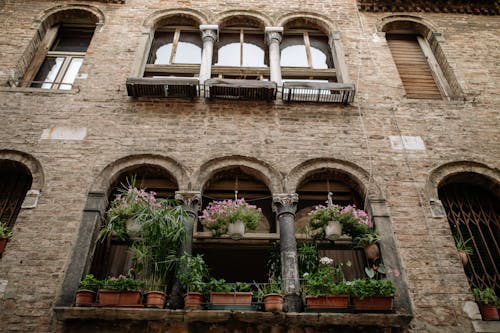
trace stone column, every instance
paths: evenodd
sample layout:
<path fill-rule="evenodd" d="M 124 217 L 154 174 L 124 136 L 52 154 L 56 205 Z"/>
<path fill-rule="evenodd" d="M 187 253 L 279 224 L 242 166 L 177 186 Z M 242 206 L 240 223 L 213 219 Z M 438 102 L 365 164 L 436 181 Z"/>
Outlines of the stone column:
<path fill-rule="evenodd" d="M 211 71 L 213 51 L 213 47 L 214 43 L 218 40 L 218 25 L 200 25 L 200 31 L 201 29 L 203 43 L 202 56 L 200 68 L 200 75 L 199 80 L 202 85 L 206 80 L 211 78 Z"/>
<path fill-rule="evenodd" d="M 270 76 L 270 80 L 275 82 L 279 85 L 281 85 L 282 81 L 280 63 L 280 44 L 282 40 L 283 27 L 265 27 L 266 41 L 268 45 L 269 49 L 269 54 Z"/>
<path fill-rule="evenodd" d="M 340 34 L 337 32 L 333 32 L 329 37 L 329 43 L 331 50 L 335 68 L 336 70 L 337 81 L 344 83 L 351 83 L 346 64 L 345 63 L 345 58 L 342 46 L 340 39 Z"/>
<path fill-rule="evenodd" d="M 186 253 L 192 255 L 193 232 L 195 220 L 201 207 L 201 193 L 197 191 L 177 191 L 175 194 L 175 199 L 181 201 L 188 214 L 188 218 L 184 220 L 184 226 L 186 233 L 185 238 L 179 250 L 179 257 Z M 183 308 L 183 289 L 176 278 L 172 287 L 171 297 L 166 307 L 177 309 Z"/>
<path fill-rule="evenodd" d="M 107 199 L 105 193 L 99 192 L 93 192 L 88 194 L 87 201 L 83 213 L 78 232 L 78 236 L 72 250 L 72 254 L 64 279 L 61 292 L 56 302 L 58 306 L 68 306 L 73 302 L 74 296 L 82 277 L 89 272 L 92 261 L 96 238 L 101 227 L 101 223 L 107 204 Z"/>
<path fill-rule="evenodd" d="M 295 213 L 297 208 L 298 196 L 296 193 L 290 194 L 285 193 L 273 195 L 273 209 L 276 213 L 279 221 L 281 254 L 281 261 L 283 285 L 282 284 L 285 301 L 284 302 L 284 310 L 287 312 L 299 312 L 301 309 L 300 286 L 298 272 L 298 261 L 294 221 L 295 223 Z"/>

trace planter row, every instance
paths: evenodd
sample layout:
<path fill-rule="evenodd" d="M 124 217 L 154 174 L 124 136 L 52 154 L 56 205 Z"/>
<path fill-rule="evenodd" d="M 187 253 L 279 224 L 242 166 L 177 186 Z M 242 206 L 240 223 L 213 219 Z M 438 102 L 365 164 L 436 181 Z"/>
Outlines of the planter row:
<path fill-rule="evenodd" d="M 165 301 L 165 293 L 158 291 L 154 291 L 148 292 L 143 295 L 140 291 L 127 291 L 105 290 L 99 290 L 96 299 L 96 294 L 94 291 L 86 290 L 81 290 L 76 292 L 75 306 L 118 307 L 148 307 L 163 308 Z"/>
<path fill-rule="evenodd" d="M 366 297 L 362 299 L 353 296 L 345 295 L 322 295 L 317 297 L 310 296 L 306 296 L 305 311 L 308 312 L 371 312 L 384 313 L 393 312 L 393 296 L 380 296 Z"/>

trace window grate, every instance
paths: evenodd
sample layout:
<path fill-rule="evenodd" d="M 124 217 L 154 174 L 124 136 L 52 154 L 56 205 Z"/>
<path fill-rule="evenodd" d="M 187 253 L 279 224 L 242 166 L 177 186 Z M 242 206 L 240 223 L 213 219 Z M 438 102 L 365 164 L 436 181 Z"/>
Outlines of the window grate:
<path fill-rule="evenodd" d="M 447 213 L 448 221 L 454 237 L 464 240 L 472 239 L 468 243 L 473 249 L 473 253 L 470 257 L 470 263 L 464 268 L 471 286 L 483 289 L 487 287 L 494 288 L 498 293 L 500 289 L 500 225 L 498 200 L 492 195 L 477 185 L 459 184 L 449 184 L 440 190 L 440 197 Z"/>
<path fill-rule="evenodd" d="M 355 86 L 352 84 L 330 83 L 322 82 L 309 82 L 306 81 L 302 82 L 284 82 L 283 87 L 282 99 L 287 102 L 312 102 L 321 103 L 325 102 L 332 103 L 338 103 L 347 104 L 353 102 L 355 93 Z"/>

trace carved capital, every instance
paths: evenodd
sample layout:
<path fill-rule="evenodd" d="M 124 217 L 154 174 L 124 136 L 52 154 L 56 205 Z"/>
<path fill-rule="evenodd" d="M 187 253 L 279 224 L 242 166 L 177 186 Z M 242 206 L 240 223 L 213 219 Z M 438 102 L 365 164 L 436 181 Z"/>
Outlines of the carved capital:
<path fill-rule="evenodd" d="M 186 207 L 190 214 L 193 214 L 195 217 L 201 208 L 202 199 L 201 192 L 197 191 L 177 191 L 175 194 L 175 199 L 181 201 Z"/>
<path fill-rule="evenodd" d="M 283 214 L 290 214 L 294 216 L 297 208 L 298 198 L 298 193 L 293 193 L 289 194 L 284 192 L 283 194 L 279 194 L 273 195 L 273 210 L 277 215 L 278 217 Z"/>
<path fill-rule="evenodd" d="M 203 42 L 208 41 L 216 42 L 218 39 L 218 26 L 216 25 L 200 25 L 201 35 Z"/>
<path fill-rule="evenodd" d="M 279 44 L 281 43 L 282 39 L 283 27 L 266 27 L 265 29 L 266 37 L 266 41 L 268 45 L 270 45 L 274 42 L 276 42 Z"/>

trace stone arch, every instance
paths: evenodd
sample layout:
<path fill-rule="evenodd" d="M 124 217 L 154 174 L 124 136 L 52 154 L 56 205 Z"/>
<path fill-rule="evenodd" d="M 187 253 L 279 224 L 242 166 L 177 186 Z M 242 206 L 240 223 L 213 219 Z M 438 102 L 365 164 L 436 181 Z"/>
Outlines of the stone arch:
<path fill-rule="evenodd" d="M 408 30 L 409 29 L 419 33 L 424 37 L 428 39 L 433 32 L 437 32 L 437 28 L 435 25 L 421 17 L 413 15 L 389 15 L 381 19 L 377 26 L 377 30 L 381 32 L 386 32 L 392 30 L 400 30 L 398 29 Z"/>
<path fill-rule="evenodd" d="M 171 158 L 157 155 L 147 154 L 140 154 L 123 157 L 107 165 L 101 172 L 93 184 L 90 192 L 95 192 L 108 193 L 110 187 L 122 173 L 132 168 L 142 165 L 150 165 L 159 167 L 165 169 L 177 182 L 179 190 L 185 190 L 187 187 L 187 170 L 178 162 Z"/>
<path fill-rule="evenodd" d="M 20 151 L 12 150 L 0 150 L 0 159 L 10 160 L 18 162 L 22 164 L 30 172 L 32 177 L 32 181 L 31 190 L 36 190 L 41 192 L 45 182 L 43 169 L 41 163 L 35 158 L 31 155 Z"/>
<path fill-rule="evenodd" d="M 469 161 L 453 161 L 441 165 L 435 168 L 430 172 L 429 177 L 425 186 L 425 192 L 429 199 L 437 199 L 439 186 L 451 178 L 460 174 L 465 174 L 467 173 L 482 176 L 484 180 L 491 180 L 487 182 L 482 182 L 482 185 L 500 197 L 500 173 L 498 169 L 490 167 L 487 165 L 479 162 Z"/>
<path fill-rule="evenodd" d="M 355 164 L 350 162 L 328 158 L 319 158 L 306 161 L 293 168 L 286 177 L 286 192 L 295 192 L 302 181 L 319 170 L 324 169 L 329 169 L 341 172 L 351 180 L 351 184 L 358 192 L 362 196 L 374 200 L 383 200 L 382 192 L 368 172 Z"/>
<path fill-rule="evenodd" d="M 252 174 L 254 176 L 263 182 L 267 186 L 271 193 L 280 193 L 283 191 L 282 180 L 282 175 L 270 165 L 254 158 L 235 155 L 233 156 L 221 157 L 212 159 L 201 165 L 201 167 L 192 175 L 192 186 L 194 190 L 202 190 L 205 185 L 215 173 L 230 168 L 237 166 L 241 166 L 247 168 Z"/>
<path fill-rule="evenodd" d="M 284 26 L 291 21 L 299 19 L 314 23 L 327 35 L 338 30 L 337 26 L 327 17 L 322 14 L 304 11 L 299 11 L 301 12 L 288 13 L 281 16 L 277 19 L 276 26 Z"/>
<path fill-rule="evenodd" d="M 105 24 L 105 16 L 103 12 L 98 8 L 94 6 L 90 5 L 80 4 L 65 4 L 63 5 L 59 5 L 45 10 L 35 19 L 34 24 L 34 28 L 37 28 L 41 24 L 45 25 L 48 24 L 48 26 L 52 25 L 63 19 L 65 13 L 73 12 L 78 11 L 83 11 L 88 12 L 93 15 L 95 25 L 101 26 Z"/>
<path fill-rule="evenodd" d="M 161 22 L 171 17 L 185 17 L 192 20 L 196 21 L 200 25 L 204 24 L 208 24 L 208 20 L 207 16 L 203 13 L 196 10 L 184 8 L 179 8 L 175 9 L 168 9 L 156 11 L 148 16 L 145 20 L 143 24 L 144 28 L 149 29 L 158 27 Z"/>
<path fill-rule="evenodd" d="M 233 17 L 247 17 L 257 21 L 261 23 L 263 27 L 272 26 L 272 20 L 267 16 L 259 12 L 251 10 L 231 10 L 220 13 L 213 18 L 213 21 L 220 26 L 226 21 Z"/>

